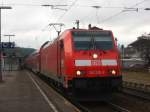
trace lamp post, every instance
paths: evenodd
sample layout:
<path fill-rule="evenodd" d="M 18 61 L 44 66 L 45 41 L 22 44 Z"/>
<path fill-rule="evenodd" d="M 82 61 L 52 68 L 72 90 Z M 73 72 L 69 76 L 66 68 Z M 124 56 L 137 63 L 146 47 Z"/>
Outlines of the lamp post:
<path fill-rule="evenodd" d="M 1 9 L 13 9 L 9 6 L 0 6 L 0 82 L 2 82 L 2 50 L 1 37 Z"/>

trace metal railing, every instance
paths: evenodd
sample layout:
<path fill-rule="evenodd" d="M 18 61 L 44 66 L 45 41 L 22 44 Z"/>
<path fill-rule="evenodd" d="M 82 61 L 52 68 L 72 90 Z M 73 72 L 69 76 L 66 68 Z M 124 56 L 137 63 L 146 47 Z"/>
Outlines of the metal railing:
<path fill-rule="evenodd" d="M 22 65 L 22 58 L 16 57 L 4 57 L 2 61 L 2 70 L 5 71 L 11 71 L 20 70 Z"/>

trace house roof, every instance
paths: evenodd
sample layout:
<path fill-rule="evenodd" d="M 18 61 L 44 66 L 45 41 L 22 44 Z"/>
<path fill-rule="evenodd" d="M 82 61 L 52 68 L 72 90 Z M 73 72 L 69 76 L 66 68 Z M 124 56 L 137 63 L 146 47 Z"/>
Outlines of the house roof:
<path fill-rule="evenodd" d="M 150 39 L 139 39 L 135 41 L 130 44 L 129 45 L 129 46 L 136 47 L 143 47 L 141 46 L 145 47 L 143 46 L 148 47 L 150 47 Z"/>

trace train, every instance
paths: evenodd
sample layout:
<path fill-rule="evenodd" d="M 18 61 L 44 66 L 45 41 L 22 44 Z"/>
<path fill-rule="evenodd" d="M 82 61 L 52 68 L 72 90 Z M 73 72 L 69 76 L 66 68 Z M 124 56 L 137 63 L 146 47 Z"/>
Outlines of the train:
<path fill-rule="evenodd" d="M 70 93 L 78 99 L 100 99 L 105 98 L 104 96 L 108 96 L 119 89 L 122 84 L 122 76 L 121 69 L 120 56 L 116 41 L 111 30 L 104 30 L 100 28 L 96 27 L 91 27 L 91 26 L 87 29 L 80 29 L 74 28 L 66 30 L 53 41 L 50 42 L 48 41 L 43 44 L 39 50 L 29 55 L 25 62 L 26 67 L 30 69 L 36 73 L 39 73 L 47 77 L 56 85 L 64 91 Z"/>

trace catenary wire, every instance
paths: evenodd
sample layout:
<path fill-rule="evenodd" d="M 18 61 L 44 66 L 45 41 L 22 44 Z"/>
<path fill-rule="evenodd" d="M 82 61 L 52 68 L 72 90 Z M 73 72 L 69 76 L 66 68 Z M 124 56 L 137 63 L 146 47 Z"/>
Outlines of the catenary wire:
<path fill-rule="evenodd" d="M 117 13 L 113 15 L 108 17 L 108 18 L 102 20 L 101 23 L 105 22 L 106 21 L 110 20 L 115 17 L 120 15 L 125 11 L 122 10 Z M 133 8 L 147 1 L 150 1 L 148 0 L 145 0 L 141 1 L 131 6 L 130 8 Z"/>

